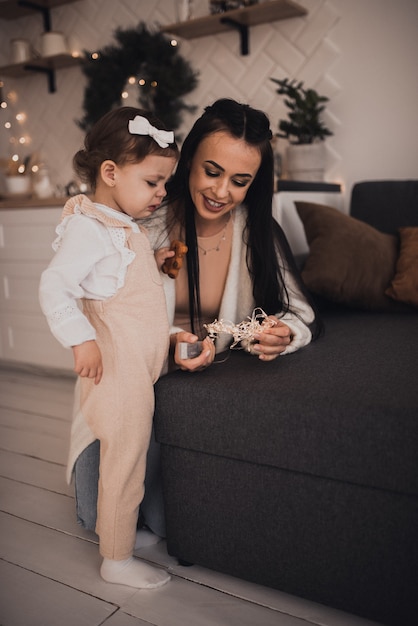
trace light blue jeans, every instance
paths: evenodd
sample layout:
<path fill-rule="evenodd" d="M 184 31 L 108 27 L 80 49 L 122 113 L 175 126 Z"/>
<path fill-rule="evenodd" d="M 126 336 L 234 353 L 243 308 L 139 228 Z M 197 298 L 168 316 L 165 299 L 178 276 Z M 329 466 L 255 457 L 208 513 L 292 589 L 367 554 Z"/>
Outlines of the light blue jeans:
<path fill-rule="evenodd" d="M 94 531 L 96 526 L 98 486 L 100 451 L 100 443 L 97 439 L 81 453 L 76 462 L 74 474 L 77 520 L 86 529 Z M 147 457 L 147 465 L 145 481 L 145 495 L 140 507 L 140 517 L 148 528 L 157 535 L 161 537 L 166 537 L 164 508 L 162 491 L 160 461 L 160 446 L 155 440 L 153 430 Z"/>

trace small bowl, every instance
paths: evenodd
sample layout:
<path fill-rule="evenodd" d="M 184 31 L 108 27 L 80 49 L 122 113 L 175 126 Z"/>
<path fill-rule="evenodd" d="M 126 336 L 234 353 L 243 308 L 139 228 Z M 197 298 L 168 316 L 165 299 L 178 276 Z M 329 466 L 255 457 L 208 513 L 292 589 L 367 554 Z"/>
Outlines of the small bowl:
<path fill-rule="evenodd" d="M 6 176 L 5 179 L 6 190 L 9 195 L 26 195 L 30 194 L 31 188 L 31 180 L 30 176 L 20 175 L 13 175 L 11 176 Z"/>

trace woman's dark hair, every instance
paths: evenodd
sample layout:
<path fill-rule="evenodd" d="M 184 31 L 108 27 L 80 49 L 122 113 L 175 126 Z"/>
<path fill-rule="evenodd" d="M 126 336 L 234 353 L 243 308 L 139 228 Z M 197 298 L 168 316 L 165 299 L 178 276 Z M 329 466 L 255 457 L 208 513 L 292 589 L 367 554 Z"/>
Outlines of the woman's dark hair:
<path fill-rule="evenodd" d="M 189 176 L 191 162 L 201 141 L 206 137 L 216 132 L 223 131 L 238 139 L 242 139 L 250 145 L 258 148 L 261 156 L 261 163 L 256 175 L 248 190 L 243 203 L 247 209 L 247 220 L 243 238 L 247 246 L 247 266 L 252 280 L 253 294 L 256 306 L 260 307 L 269 315 L 280 312 L 285 313 L 290 310 L 289 298 L 276 252 L 279 249 L 298 286 L 314 310 L 314 304 L 301 279 L 284 233 L 272 216 L 272 202 L 274 190 L 273 157 L 271 142 L 272 136 L 269 120 L 265 113 L 246 104 L 241 104 L 231 99 L 220 99 L 210 106 L 206 107 L 203 114 L 195 123 L 183 144 L 179 162 L 175 173 L 167 186 L 167 195 L 165 203 L 170 205 L 172 224 L 179 223 L 184 230 L 186 243 L 188 247 L 187 260 L 189 292 L 189 313 L 193 332 L 201 333 L 201 323 L 198 250 L 195 223 L 195 209 L 189 190 Z M 319 319 L 317 315 L 311 328 L 314 339 L 320 331 Z"/>
<path fill-rule="evenodd" d="M 175 142 L 166 148 L 162 148 L 153 138 L 148 135 L 131 134 L 128 129 L 128 123 L 138 115 L 146 118 L 152 126 L 161 130 L 167 130 L 162 122 L 150 112 L 133 107 L 120 107 L 105 114 L 92 128 L 85 137 L 84 148 L 76 153 L 73 158 L 73 168 L 82 181 L 88 183 L 94 192 L 101 164 L 106 160 L 112 160 L 118 165 L 123 165 L 127 163 L 139 163 L 149 155 L 154 155 L 172 157 L 178 157 L 179 151 Z"/>

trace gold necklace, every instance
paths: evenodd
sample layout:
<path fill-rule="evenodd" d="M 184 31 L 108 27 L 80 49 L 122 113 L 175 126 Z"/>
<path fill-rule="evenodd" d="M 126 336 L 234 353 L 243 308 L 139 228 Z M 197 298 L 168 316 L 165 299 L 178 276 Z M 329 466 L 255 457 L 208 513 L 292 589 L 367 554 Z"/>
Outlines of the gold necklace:
<path fill-rule="evenodd" d="M 220 239 L 219 240 L 216 245 L 210 248 L 203 248 L 198 242 L 198 248 L 202 251 L 203 255 L 205 255 L 212 251 L 216 251 L 219 252 L 222 242 L 226 240 L 226 232 L 229 222 L 230 221 L 232 212 L 229 212 L 229 217 L 221 233 Z"/>

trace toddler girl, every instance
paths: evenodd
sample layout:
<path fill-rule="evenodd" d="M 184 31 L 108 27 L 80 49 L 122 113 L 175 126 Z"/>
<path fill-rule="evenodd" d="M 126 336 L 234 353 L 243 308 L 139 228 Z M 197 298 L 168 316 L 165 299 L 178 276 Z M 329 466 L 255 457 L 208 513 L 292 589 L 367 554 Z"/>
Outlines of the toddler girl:
<path fill-rule="evenodd" d="M 146 457 L 151 432 L 154 403 L 153 385 L 161 374 L 168 350 L 169 332 L 165 300 L 159 270 L 145 231 L 135 220 L 148 217 L 158 208 L 166 194 L 165 185 L 173 172 L 178 156 L 173 132 L 165 130 L 161 122 L 148 112 L 130 107 L 122 107 L 104 115 L 86 136 L 84 148 L 74 155 L 74 168 L 80 178 L 90 184 L 94 196 L 77 195 L 66 202 L 53 246 L 56 254 L 42 275 L 40 285 L 40 303 L 52 332 L 62 345 L 73 349 L 74 371 L 79 375 L 80 408 L 94 439 L 100 440 L 100 464 L 96 530 L 103 561 L 100 572 L 103 580 L 139 588 L 158 588 L 171 578 L 164 570 L 153 567 L 133 557 L 139 508 L 143 497 Z M 156 257 L 159 264 L 173 254 L 165 249 Z"/>

